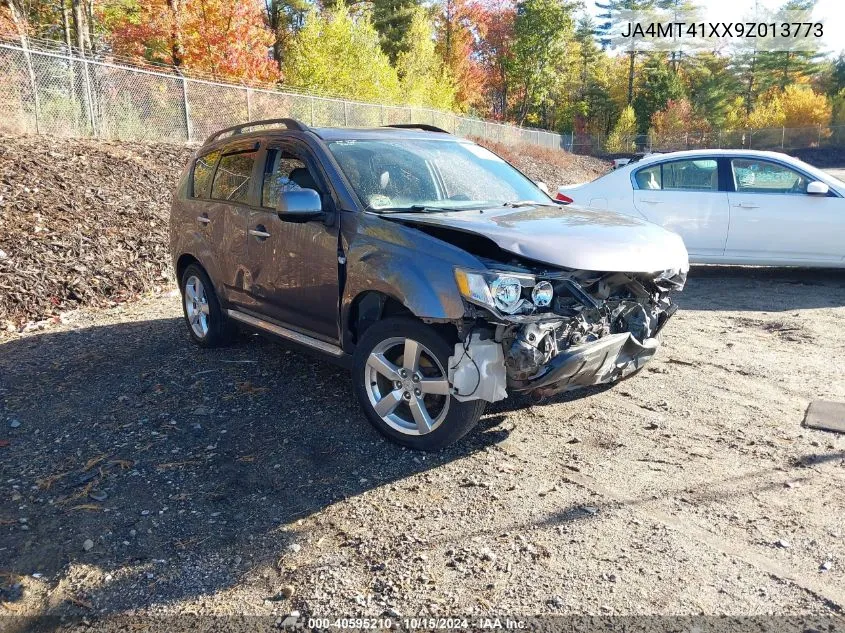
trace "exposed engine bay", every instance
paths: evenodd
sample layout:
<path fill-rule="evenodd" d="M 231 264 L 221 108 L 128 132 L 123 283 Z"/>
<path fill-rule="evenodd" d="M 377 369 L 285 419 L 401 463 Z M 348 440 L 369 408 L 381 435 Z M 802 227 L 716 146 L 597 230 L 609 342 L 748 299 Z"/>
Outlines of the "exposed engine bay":
<path fill-rule="evenodd" d="M 654 274 L 530 269 L 485 261 L 495 273 L 490 284 L 493 305 L 481 305 L 471 298 L 470 317 L 464 325 L 466 333 L 463 349 L 456 345 L 456 376 L 476 353 L 485 357 L 490 354 L 483 346 L 498 346 L 502 351 L 507 391 L 530 392 L 541 397 L 574 387 L 613 382 L 632 374 L 653 356 L 658 346 L 657 335 L 677 308 L 670 298 L 670 292 L 682 289 L 686 278 L 686 270 L 669 270 Z M 454 383 L 455 398 L 471 400 L 472 380 L 481 378 L 480 372 L 465 371 L 466 379 L 463 384 Z M 503 293 L 502 285 L 509 286 Z"/>

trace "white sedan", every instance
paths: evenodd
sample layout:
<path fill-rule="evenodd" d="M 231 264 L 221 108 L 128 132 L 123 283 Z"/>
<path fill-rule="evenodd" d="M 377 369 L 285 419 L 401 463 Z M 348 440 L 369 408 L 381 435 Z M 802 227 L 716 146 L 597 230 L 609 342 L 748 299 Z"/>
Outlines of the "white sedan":
<path fill-rule="evenodd" d="M 614 211 L 646 219 L 682 235 L 692 263 L 708 263 L 832 267 L 845 267 L 845 183 L 801 161 L 781 153 L 746 150 L 696 150 L 652 155 L 626 165 L 586 184 L 561 187 L 556 197 L 559 201 L 589 208 Z"/>

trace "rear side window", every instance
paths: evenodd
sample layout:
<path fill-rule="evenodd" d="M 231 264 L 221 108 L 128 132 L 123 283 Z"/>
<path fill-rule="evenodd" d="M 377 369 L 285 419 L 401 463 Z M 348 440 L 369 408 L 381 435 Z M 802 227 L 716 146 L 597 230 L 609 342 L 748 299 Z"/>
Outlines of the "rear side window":
<path fill-rule="evenodd" d="M 215 166 L 220 156 L 220 151 L 213 151 L 197 159 L 193 170 L 192 191 L 193 198 L 204 198 L 208 197 L 211 180 Z"/>
<path fill-rule="evenodd" d="M 223 155 L 214 177 L 211 195 L 213 199 L 233 202 L 248 203 L 251 178 L 256 155 L 254 151 Z"/>
<path fill-rule="evenodd" d="M 641 169 L 634 175 L 639 189 L 644 190 L 689 191 L 719 191 L 717 160 L 709 159 L 686 160 L 673 161 Z"/>
<path fill-rule="evenodd" d="M 712 191 L 718 191 L 718 172 L 717 161 L 709 159 L 701 160 L 687 160 L 670 162 L 662 164 L 662 189 L 667 190 Z"/>

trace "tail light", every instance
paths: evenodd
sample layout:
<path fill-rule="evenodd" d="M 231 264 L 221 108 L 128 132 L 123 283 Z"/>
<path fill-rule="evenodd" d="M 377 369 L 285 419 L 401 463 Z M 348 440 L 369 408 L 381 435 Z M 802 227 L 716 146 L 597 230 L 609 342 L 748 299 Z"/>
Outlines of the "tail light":
<path fill-rule="evenodd" d="M 574 200 L 560 192 L 558 192 L 555 197 L 556 200 L 563 203 L 564 204 L 570 204 L 574 202 Z"/>

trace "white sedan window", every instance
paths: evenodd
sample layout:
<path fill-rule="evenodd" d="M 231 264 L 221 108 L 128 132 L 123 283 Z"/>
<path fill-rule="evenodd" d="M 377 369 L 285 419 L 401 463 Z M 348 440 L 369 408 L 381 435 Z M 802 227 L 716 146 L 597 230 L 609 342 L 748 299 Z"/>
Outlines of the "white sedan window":
<path fill-rule="evenodd" d="M 806 193 L 807 179 L 801 174 L 787 167 L 777 163 L 756 159 L 733 159 L 731 163 L 736 192 L 744 193 L 763 193 L 802 194 Z"/>
<path fill-rule="evenodd" d="M 641 169 L 635 175 L 639 189 L 646 190 L 691 191 L 718 191 L 718 165 L 716 160 L 710 159 L 694 159 L 673 161 Z"/>

